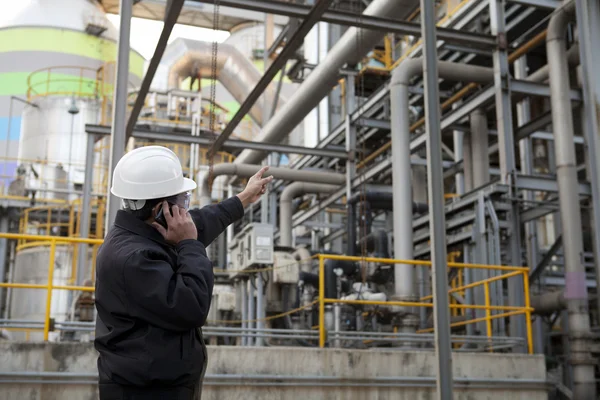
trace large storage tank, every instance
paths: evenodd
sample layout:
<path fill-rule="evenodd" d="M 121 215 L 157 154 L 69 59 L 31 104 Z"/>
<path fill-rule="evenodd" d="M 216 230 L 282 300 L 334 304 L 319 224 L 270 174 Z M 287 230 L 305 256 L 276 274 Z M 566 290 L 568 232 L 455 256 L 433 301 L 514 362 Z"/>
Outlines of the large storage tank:
<path fill-rule="evenodd" d="M 22 0 L 28 3 L 21 11 L 8 21 L 0 19 L 0 85 L 3 89 L 0 93 L 0 166 L 2 172 L 2 183 L 9 183 L 15 176 L 22 119 L 34 115 L 30 113 L 22 115 L 24 104 L 19 101 L 11 101 L 11 96 L 27 99 L 35 96 L 34 103 L 53 93 L 69 99 L 74 94 L 91 93 L 95 77 L 92 73 L 104 64 L 115 60 L 118 34 L 114 26 L 109 22 L 96 0 Z M 133 50 L 130 55 L 130 83 L 139 84 L 143 75 L 145 58 Z M 28 151 L 27 156 L 35 155 L 34 159 L 53 161 L 54 153 L 45 151 L 36 155 Z M 73 152 L 85 152 L 85 146 L 74 147 Z M 70 124 L 70 116 L 66 111 L 64 120 Z M 40 71 L 29 81 L 30 73 Z M 10 134 L 6 136 L 10 118 Z M 64 133 L 70 135 L 70 126 Z M 83 122 L 76 125 L 83 126 Z"/>
<path fill-rule="evenodd" d="M 100 110 L 110 108 L 114 77 L 114 63 L 117 52 L 117 30 L 108 20 L 96 0 L 29 0 L 27 5 L 13 18 L 0 24 L 0 85 L 3 89 L 0 98 L 0 134 L 5 136 L 10 114 L 10 141 L 0 142 L 3 154 L 13 158 L 7 162 L 0 158 L 7 181 L 13 180 L 16 165 L 23 165 L 27 174 L 26 185 L 37 190 L 36 199 L 49 198 L 68 200 L 76 199 L 83 183 L 86 143 L 85 123 L 100 123 Z M 33 243 L 16 251 L 14 263 L 14 282 L 43 284 L 47 283 L 50 248 L 46 245 Z M 46 302 L 45 290 L 12 289 L 10 301 L 10 318 L 43 321 Z M 74 263 L 73 246 L 57 246 L 55 263 L 56 269 L 54 281 L 57 285 L 69 283 Z M 95 155 L 95 192 L 101 189 L 108 163 L 108 138 L 104 138 Z M 56 289 L 52 299 L 52 317 L 58 320 L 64 319 L 69 311 L 74 293 Z M 143 76 L 145 59 L 133 50 L 130 55 L 130 85 L 139 85 Z M 17 96 L 33 104 L 24 107 L 22 102 L 10 101 L 11 96 Z M 86 275 L 90 275 L 91 262 L 87 262 Z"/>

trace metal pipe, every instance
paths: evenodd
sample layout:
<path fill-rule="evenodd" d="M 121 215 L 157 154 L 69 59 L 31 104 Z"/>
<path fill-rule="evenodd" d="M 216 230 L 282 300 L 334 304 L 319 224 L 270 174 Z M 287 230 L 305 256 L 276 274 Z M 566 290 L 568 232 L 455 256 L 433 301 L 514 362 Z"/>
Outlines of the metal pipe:
<path fill-rule="evenodd" d="M 256 325 L 258 330 L 265 328 L 264 314 L 263 316 L 265 310 L 263 302 L 264 298 L 264 283 L 262 277 L 259 272 L 256 276 L 256 283 L 257 299 L 256 304 L 257 312 L 256 310 L 257 319 L 257 323 Z M 255 346 L 259 347 L 263 346 L 263 338 L 256 336 Z"/>
<path fill-rule="evenodd" d="M 253 329 L 255 325 L 255 306 L 254 287 L 252 283 L 252 278 L 251 276 L 247 283 L 248 291 L 248 311 L 247 315 L 248 321 L 247 327 L 250 329 Z M 247 346 L 254 346 L 254 339 L 255 333 L 249 333 L 247 340 Z"/>
<path fill-rule="evenodd" d="M 320 102 L 338 82 L 339 76 L 339 71 L 345 64 L 352 65 L 359 62 L 384 36 L 383 32 L 372 31 L 354 27 L 350 27 L 338 42 L 329 51 L 327 55 L 296 90 L 294 94 L 289 100 L 269 121 L 264 127 L 260 135 L 256 140 L 260 142 L 279 142 L 289 134 Z M 364 10 L 364 15 L 391 18 L 401 18 L 409 11 L 404 1 L 375 0 Z M 266 155 L 265 151 L 254 150 L 245 150 L 236 158 L 235 163 L 259 163 Z"/>
<path fill-rule="evenodd" d="M 241 280 L 239 283 L 240 287 L 241 299 L 241 316 L 242 324 L 241 322 L 242 336 L 241 345 L 246 347 L 248 338 L 245 334 L 247 332 L 248 324 L 247 322 L 248 318 L 248 290 L 247 285 L 245 280 Z"/>
<path fill-rule="evenodd" d="M 473 187 L 477 188 L 486 185 L 490 180 L 489 155 L 488 151 L 489 143 L 489 133 L 487 116 L 484 109 L 478 108 L 470 115 L 471 132 L 470 136 L 472 149 L 473 172 L 472 170 Z"/>
<path fill-rule="evenodd" d="M 590 353 L 590 323 L 588 311 L 588 297 L 585 270 L 583 263 L 583 252 L 582 221 L 577 186 L 578 182 L 574 140 L 574 131 L 571 102 L 568 94 L 570 89 L 569 68 L 566 56 L 566 27 L 574 19 L 575 1 L 571 1 L 555 12 L 548 25 L 547 50 L 550 79 L 552 114 L 559 194 L 560 214 L 562 226 L 565 267 L 565 298 L 567 302 L 569 334 L 571 353 L 569 358 L 573 371 L 573 394 L 575 399 L 596 399 L 596 387 L 594 373 L 594 361 Z"/>
<path fill-rule="evenodd" d="M 309 193 L 330 193 L 339 188 L 339 186 L 326 184 L 302 182 L 296 182 L 289 185 L 282 191 L 280 199 L 280 219 L 279 223 L 280 241 L 280 246 L 292 247 L 292 218 L 293 214 L 292 203 L 293 199 L 301 195 Z"/>
<path fill-rule="evenodd" d="M 342 185 L 345 181 L 345 175 L 336 173 L 316 171 L 296 170 L 288 168 L 276 167 L 272 167 L 265 173 L 264 177 L 272 176 L 277 179 L 300 182 L 321 183 L 327 184 Z M 224 175 L 243 177 L 250 177 L 260 170 L 262 166 L 258 165 L 238 164 L 224 164 L 216 164 L 213 169 L 213 177 Z M 208 174 L 202 173 L 199 178 L 200 196 L 200 205 L 204 206 L 211 203 L 211 196 L 208 183 Z"/>
<path fill-rule="evenodd" d="M 392 148 L 393 197 L 394 205 L 394 257 L 398 259 L 413 259 L 412 204 L 412 188 L 405 183 L 411 181 L 410 142 L 409 93 L 408 89 L 412 78 L 423 73 L 423 58 L 413 58 L 404 60 L 393 72 L 390 85 Z M 448 62 L 439 62 L 438 67 L 440 78 L 479 83 L 490 83 L 493 79 L 493 71 L 488 68 Z M 415 297 L 415 289 L 414 268 L 409 265 L 395 265 L 395 297 L 399 300 L 412 301 Z"/>
<path fill-rule="evenodd" d="M 118 197 L 111 195 L 110 190 L 114 168 L 119 160 L 123 156 L 125 149 L 125 145 L 127 117 L 127 110 L 129 66 L 130 36 L 133 0 L 120 0 L 120 20 L 118 48 L 114 89 L 111 135 L 111 148 L 108 175 L 108 184 L 106 221 L 105 222 L 106 232 L 108 232 L 121 206 L 121 201 Z"/>
<path fill-rule="evenodd" d="M 82 200 L 81 204 L 80 229 L 80 238 L 89 238 L 90 221 L 91 217 L 90 213 L 91 203 L 91 196 L 93 180 L 94 149 L 95 139 L 95 135 L 87 134 L 86 150 L 85 171 Z M 80 244 L 78 254 L 76 282 L 77 285 L 82 286 L 84 282 L 83 271 L 88 262 L 88 244 Z"/>
<path fill-rule="evenodd" d="M 168 49 L 161 62 L 162 68 L 168 69 L 168 89 L 178 89 L 181 78 L 198 76 L 207 77 L 212 76 L 212 43 L 179 38 Z M 219 81 L 232 95 L 241 105 L 261 79 L 262 74 L 247 57 L 234 46 L 226 43 L 219 43 L 216 62 L 217 70 L 216 74 Z M 256 102 L 249 111 L 250 116 L 260 127 L 267 123 L 269 114 L 265 113 L 265 108 L 261 106 L 261 102 Z M 283 95 L 276 96 L 275 89 L 269 86 L 261 96 L 265 104 L 275 104 L 276 100 L 281 106 L 287 101 Z"/>

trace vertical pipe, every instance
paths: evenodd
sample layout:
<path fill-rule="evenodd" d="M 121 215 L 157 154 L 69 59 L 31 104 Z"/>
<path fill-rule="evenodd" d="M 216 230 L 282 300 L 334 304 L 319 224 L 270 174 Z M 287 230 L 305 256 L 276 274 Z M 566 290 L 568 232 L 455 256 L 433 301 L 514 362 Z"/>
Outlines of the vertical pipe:
<path fill-rule="evenodd" d="M 86 144 L 85 174 L 84 179 L 82 202 L 81 207 L 80 236 L 83 238 L 89 238 L 90 220 L 91 197 L 93 182 L 93 172 L 94 152 L 95 136 L 88 134 Z M 88 262 L 88 244 L 80 244 L 79 246 L 77 266 L 77 283 L 75 284 L 82 286 L 85 279 L 83 273 Z"/>
<path fill-rule="evenodd" d="M 457 163 L 463 161 L 463 147 L 464 133 L 461 131 L 453 131 L 453 138 L 454 158 L 454 162 Z M 460 195 L 465 194 L 465 187 L 464 172 L 457 172 L 455 175 L 455 192 Z M 464 168 L 464 162 L 463 164 L 463 170 Z"/>
<path fill-rule="evenodd" d="M 8 239 L 0 239 L 0 282 L 5 282 L 6 269 L 8 249 Z M 9 221 L 7 213 L 0 213 L 0 232 L 7 233 L 9 228 Z M 0 312 L 2 311 L 4 304 L 4 288 L 0 288 Z"/>
<path fill-rule="evenodd" d="M 325 334 L 326 336 L 325 327 L 325 310 L 324 295 L 325 287 L 324 260 L 323 256 L 319 255 L 319 312 L 319 347 L 324 349 L 325 343 Z"/>
<path fill-rule="evenodd" d="M 245 334 L 246 333 L 245 329 L 247 329 L 248 325 L 248 286 L 246 281 L 242 280 L 238 284 L 240 285 L 241 301 L 241 318 L 242 322 L 241 325 L 243 333 L 241 341 L 242 341 L 241 345 L 246 347 L 248 338 Z"/>
<path fill-rule="evenodd" d="M 571 102 L 568 94 L 570 89 L 569 70 L 566 54 L 566 28 L 573 16 L 575 2 L 573 0 L 556 13 L 550 20 L 546 42 L 550 77 L 552 119 L 554 131 L 557 173 L 565 266 L 565 298 L 567 302 L 570 349 L 570 360 L 573 370 L 573 398 L 585 400 L 596 398 L 596 387 L 594 373 L 594 361 L 590 353 L 590 323 L 588 309 L 588 296 L 586 284 L 585 268 L 583 264 L 583 249 L 582 224 L 579 196 L 575 149 L 574 144 L 574 131 Z"/>
<path fill-rule="evenodd" d="M 410 138 L 408 92 L 408 85 L 401 84 L 390 86 L 391 117 L 392 135 L 392 157 L 393 201 L 394 216 L 393 221 L 394 243 L 394 259 L 413 260 L 413 242 L 412 221 L 413 217 L 411 207 L 404 206 L 413 202 L 412 187 L 406 183 L 411 181 L 411 159 L 406 153 L 410 146 Z M 414 301 L 414 267 L 410 265 L 396 264 L 394 270 L 394 278 L 395 282 L 394 293 L 394 299 L 401 301 Z"/>
<path fill-rule="evenodd" d="M 600 38 L 600 3 L 576 0 L 576 7 L 581 69 L 581 86 L 583 90 L 584 102 L 583 108 L 584 130 L 588 155 L 588 179 L 591 185 L 593 202 L 592 219 L 594 260 L 600 260 L 600 163 L 597 158 L 600 153 L 600 79 L 595 72 L 600 61 L 600 44 L 591 38 Z M 597 287 L 600 288 L 600 265 L 596 264 L 596 275 Z M 600 310 L 600 290 L 597 290 L 597 303 Z"/>
<path fill-rule="evenodd" d="M 489 144 L 489 139 L 488 120 L 484 110 L 478 107 L 470 116 L 472 153 L 473 169 L 472 173 L 473 185 L 476 188 L 486 185 L 490 180 L 489 163 L 489 154 L 488 150 Z"/>
<path fill-rule="evenodd" d="M 265 329 L 265 323 L 263 319 L 265 314 L 264 301 L 264 283 L 262 278 L 261 273 L 257 273 L 256 278 L 257 297 L 256 308 L 257 310 L 256 315 L 258 320 L 256 325 L 258 329 Z M 255 346 L 259 347 L 263 346 L 263 338 L 258 336 L 256 337 Z"/>
<path fill-rule="evenodd" d="M 133 0 L 120 0 L 120 22 L 117 61 L 113 101 L 111 137 L 111 149 L 108 176 L 108 186 L 109 190 L 107 194 L 106 233 L 110 228 L 120 207 L 120 199 L 110 193 L 110 190 L 114 168 L 119 160 L 123 156 L 125 149 L 125 143 L 127 118 L 127 96 L 129 69 L 130 34 Z"/>
<path fill-rule="evenodd" d="M 451 354 L 450 324 L 449 305 L 447 292 L 448 288 L 447 261 L 444 202 L 442 155 L 442 142 L 440 120 L 441 115 L 439 99 L 437 54 L 436 23 L 435 3 L 429 0 L 421 0 L 421 24 L 423 43 L 423 59 L 426 125 L 427 137 L 427 157 L 430 219 L 432 267 L 432 277 L 434 293 L 434 322 L 436 345 L 437 371 L 437 399 L 451 400 L 453 396 L 452 361 Z"/>
<path fill-rule="evenodd" d="M 464 193 L 467 193 L 473 190 L 473 177 L 472 138 L 472 132 L 464 132 L 462 142 L 463 175 L 464 189 Z"/>
<path fill-rule="evenodd" d="M 334 347 L 339 348 L 341 344 L 339 339 L 339 334 L 341 330 L 341 308 L 340 304 L 337 303 L 333 305 L 334 315 Z"/>
<path fill-rule="evenodd" d="M 253 329 L 255 326 L 255 308 L 254 287 L 252 282 L 252 278 L 251 276 L 247 283 L 248 291 L 248 312 L 247 319 L 248 317 L 248 322 L 247 326 L 249 330 Z M 247 339 L 247 346 L 254 346 L 254 340 L 253 335 L 250 330 Z"/>

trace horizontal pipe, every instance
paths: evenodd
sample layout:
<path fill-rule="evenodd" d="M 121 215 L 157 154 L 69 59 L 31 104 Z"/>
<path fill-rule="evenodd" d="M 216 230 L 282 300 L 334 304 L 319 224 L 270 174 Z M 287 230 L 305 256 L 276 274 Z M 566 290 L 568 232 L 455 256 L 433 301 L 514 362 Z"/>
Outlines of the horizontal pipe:
<path fill-rule="evenodd" d="M 297 182 L 304 182 L 326 184 L 337 185 L 341 185 L 345 183 L 345 175 L 337 173 L 305 170 L 298 170 L 280 167 L 270 167 L 263 177 L 273 176 L 276 179 Z M 263 167 L 259 165 L 223 163 L 214 166 L 212 173 L 213 178 L 224 175 L 241 177 L 246 178 L 251 177 Z M 211 196 L 209 188 L 208 173 L 202 173 L 199 178 L 200 196 L 200 205 L 204 206 L 211 203 Z"/>

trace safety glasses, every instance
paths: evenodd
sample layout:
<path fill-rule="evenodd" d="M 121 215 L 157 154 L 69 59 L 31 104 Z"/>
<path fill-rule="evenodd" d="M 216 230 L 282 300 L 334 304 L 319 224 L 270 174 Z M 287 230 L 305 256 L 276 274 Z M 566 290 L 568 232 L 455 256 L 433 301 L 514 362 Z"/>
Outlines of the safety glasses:
<path fill-rule="evenodd" d="M 178 207 L 183 208 L 187 210 L 189 208 L 191 196 L 191 192 L 185 192 L 170 197 L 165 199 L 167 202 L 173 205 L 177 205 Z"/>

